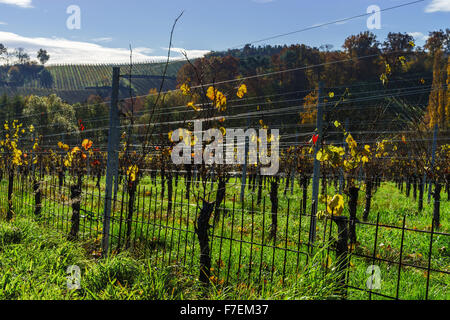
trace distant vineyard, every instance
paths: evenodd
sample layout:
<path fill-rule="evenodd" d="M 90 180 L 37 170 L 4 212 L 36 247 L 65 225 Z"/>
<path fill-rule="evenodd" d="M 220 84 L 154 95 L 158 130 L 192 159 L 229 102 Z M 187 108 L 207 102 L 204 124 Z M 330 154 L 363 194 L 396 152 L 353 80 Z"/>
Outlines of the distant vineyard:
<path fill-rule="evenodd" d="M 52 73 L 54 84 L 54 88 L 61 90 L 81 90 L 91 86 L 97 86 L 110 85 L 112 72 L 112 65 L 60 65 L 58 66 L 51 66 L 47 68 Z M 165 63 L 141 63 L 133 65 L 133 73 L 145 75 L 162 75 Z M 147 93 L 149 89 L 159 87 L 160 81 L 152 79 L 138 79 L 132 82 L 139 95 Z M 167 72 L 167 76 L 172 77 L 176 77 L 178 70 L 185 62 L 180 61 L 169 64 Z M 123 72 L 127 72 L 129 65 L 118 65 L 122 68 Z M 169 80 L 169 83 L 174 84 L 174 80 Z"/>
<path fill-rule="evenodd" d="M 50 88 L 44 88 L 40 85 L 39 80 L 28 81 L 23 87 L 4 87 L 0 88 L 0 94 L 5 93 L 9 95 L 21 94 L 22 95 L 34 94 L 39 95 L 48 95 L 52 93 L 56 93 L 65 100 L 72 103 L 85 101 L 92 94 L 108 94 L 103 90 L 94 88 L 97 87 L 110 86 L 113 65 L 104 64 L 100 65 L 56 65 L 47 67 L 51 74 L 53 79 L 53 86 Z M 163 74 L 165 63 L 138 63 L 133 66 L 133 74 L 142 75 L 152 75 L 159 76 Z M 146 95 L 150 89 L 160 87 L 160 80 L 156 79 L 133 79 L 132 86 L 136 95 Z M 164 88 L 166 90 L 175 88 L 176 84 L 175 78 L 179 69 L 185 62 L 179 61 L 168 64 L 167 77 Z M 129 65 L 124 64 L 116 66 L 120 66 L 124 74 L 129 73 Z M 124 77 L 122 85 L 129 86 L 128 80 Z"/>

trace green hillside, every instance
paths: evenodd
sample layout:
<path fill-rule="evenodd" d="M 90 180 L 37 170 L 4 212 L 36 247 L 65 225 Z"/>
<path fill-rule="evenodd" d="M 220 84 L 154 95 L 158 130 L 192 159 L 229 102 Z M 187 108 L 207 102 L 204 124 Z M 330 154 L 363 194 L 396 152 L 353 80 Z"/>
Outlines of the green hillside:
<path fill-rule="evenodd" d="M 8 86 L 0 87 L 0 94 L 5 93 L 9 95 L 13 95 L 17 94 L 26 95 L 30 94 L 45 95 L 55 93 L 71 103 L 85 101 L 90 94 L 109 95 L 108 90 L 102 89 L 100 87 L 111 85 L 112 68 L 115 66 L 121 67 L 121 73 L 124 75 L 128 74 L 130 70 L 129 65 L 124 64 L 110 65 L 105 64 L 99 65 L 77 65 L 57 65 L 45 67 L 51 73 L 53 80 L 53 85 L 49 88 L 43 88 L 40 84 L 38 79 L 26 81 L 24 85 L 20 87 Z M 165 63 L 138 63 L 133 66 L 132 73 L 136 75 L 148 75 L 161 76 L 165 67 Z M 151 88 L 160 88 L 161 80 L 157 79 L 132 79 L 132 85 L 136 95 L 146 95 Z M 183 61 L 176 61 L 169 64 L 167 72 L 167 77 L 164 87 L 164 91 L 176 88 L 176 79 L 177 73 L 180 68 L 185 62 Z M 124 86 L 129 86 L 128 80 L 125 76 L 120 83 Z"/>

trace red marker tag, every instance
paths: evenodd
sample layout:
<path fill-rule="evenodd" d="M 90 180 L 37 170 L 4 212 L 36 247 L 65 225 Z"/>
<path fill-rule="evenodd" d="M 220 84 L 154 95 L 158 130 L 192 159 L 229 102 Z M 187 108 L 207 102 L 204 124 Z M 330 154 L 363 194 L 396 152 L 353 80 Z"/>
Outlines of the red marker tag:
<path fill-rule="evenodd" d="M 317 142 L 319 137 L 319 135 L 313 135 L 312 139 L 314 146 Z"/>

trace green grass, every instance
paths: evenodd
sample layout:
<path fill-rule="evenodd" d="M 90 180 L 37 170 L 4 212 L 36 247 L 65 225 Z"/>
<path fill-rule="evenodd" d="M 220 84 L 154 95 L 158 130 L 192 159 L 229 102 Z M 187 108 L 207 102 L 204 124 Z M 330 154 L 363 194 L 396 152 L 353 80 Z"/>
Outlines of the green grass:
<path fill-rule="evenodd" d="M 111 299 L 115 300 L 142 299 L 148 300 L 159 299 L 269 299 L 316 299 L 333 298 L 336 288 L 332 274 L 323 277 L 318 267 L 312 267 L 297 282 L 281 287 L 266 286 L 260 291 L 260 284 L 253 283 L 246 286 L 232 286 L 220 288 L 213 286 L 206 288 L 199 283 L 187 269 L 175 266 L 159 268 L 155 267 L 152 259 L 135 259 L 129 254 L 123 253 L 106 260 L 95 260 L 85 248 L 89 244 L 81 242 L 69 242 L 57 232 L 44 227 L 29 218 L 18 218 L 11 222 L 0 220 L 0 299 L 54 300 L 69 299 Z M 81 268 L 81 290 L 71 290 L 67 289 L 67 267 L 75 264 Z"/>
<path fill-rule="evenodd" d="M 299 215 L 301 191 L 296 183 L 293 195 L 288 192 L 283 196 L 284 184 L 279 186 L 279 201 L 278 231 L 276 241 L 267 238 L 270 222 L 270 203 L 267 190 L 263 190 L 265 205 L 256 206 L 256 194 L 246 190 L 246 202 L 242 205 L 238 200 L 240 189 L 239 180 L 231 180 L 228 186 L 225 208 L 236 214 L 222 215 L 219 223 L 215 224 L 211 244 L 213 274 L 216 287 L 205 292 L 196 281 L 199 268 L 199 247 L 194 228 L 194 223 L 198 209 L 195 203 L 194 194 L 203 194 L 201 187 L 191 194 L 188 207 L 184 194 L 184 182 L 180 179 L 174 200 L 173 211 L 167 212 L 167 186 L 164 200 L 161 205 L 159 179 L 155 184 L 146 176 L 140 183 L 138 202 L 132 224 L 131 247 L 124 257 L 125 212 L 120 226 L 120 203 L 116 204 L 113 216 L 111 246 L 115 255 L 112 260 L 99 264 L 95 262 L 94 274 L 107 276 L 97 268 L 117 268 L 126 268 L 130 260 L 140 272 L 131 271 L 133 282 L 126 276 L 121 282 L 122 273 L 109 275 L 107 279 L 91 281 L 84 292 L 83 298 L 115 299 L 116 290 L 122 292 L 119 299 L 125 299 L 129 290 L 120 288 L 125 281 L 135 299 L 140 297 L 168 299 L 197 298 L 215 299 L 228 298 L 297 298 L 316 299 L 332 297 L 333 279 L 336 275 L 332 266 L 323 268 L 328 256 L 334 264 L 335 254 L 324 249 L 317 252 L 313 261 L 305 253 L 308 240 L 309 217 Z M 349 285 L 364 289 L 368 278 L 367 269 L 372 264 L 379 266 L 381 274 L 381 290 L 373 290 L 380 294 L 396 297 L 397 282 L 400 281 L 399 299 L 425 299 L 430 235 L 411 231 L 405 231 L 402 251 L 402 263 L 418 266 L 425 269 L 402 266 L 399 280 L 399 265 L 381 260 L 400 261 L 401 229 L 380 227 L 378 233 L 376 259 L 351 256 L 351 266 L 349 274 Z M 384 183 L 374 195 L 369 222 L 375 223 L 379 212 L 380 224 L 401 227 L 405 215 L 407 229 L 430 230 L 433 203 L 424 202 L 424 210 L 418 214 L 416 201 L 402 193 L 391 183 Z M 101 213 L 103 209 L 103 189 L 97 190 L 94 181 L 87 180 L 84 187 L 86 191 L 82 201 L 83 215 L 81 221 L 80 237 L 83 243 L 84 255 L 92 259 L 98 255 L 101 233 Z M 57 183 L 50 177 L 46 177 L 48 185 L 44 190 L 45 197 L 42 222 L 49 229 L 59 230 L 63 235 L 68 233 L 70 216 L 69 193 L 63 187 L 61 195 L 49 186 Z M 449 236 L 433 235 L 431 269 L 450 270 Z M 372 257 L 376 227 L 371 225 L 357 225 L 358 243 L 354 252 Z M 449 299 L 449 275 L 430 272 L 428 299 Z M 33 200 L 27 190 L 28 183 L 22 191 L 20 182 L 15 189 L 15 206 L 18 217 L 30 216 L 30 207 L 23 203 L 33 204 Z M 446 194 L 441 194 L 441 232 L 449 232 L 450 223 L 448 214 L 450 207 Z M 330 234 L 330 224 L 319 220 L 317 234 L 317 243 L 325 245 Z M 141 282 L 150 282 L 165 289 L 146 294 Z M 350 289 L 348 297 L 352 299 L 368 299 L 369 293 Z M 357 218 L 361 218 L 364 204 L 364 190 L 360 190 Z M 336 225 L 331 230 L 332 239 L 336 237 Z M 336 190 L 330 185 L 327 192 L 332 195 Z M 120 229 L 121 246 L 117 247 Z M 372 294 L 371 299 L 384 299 Z M 4 181 L 1 186 L 4 193 L 6 186 Z M 117 199 L 123 198 L 120 190 Z M 85 272 L 87 280 L 91 272 Z"/>

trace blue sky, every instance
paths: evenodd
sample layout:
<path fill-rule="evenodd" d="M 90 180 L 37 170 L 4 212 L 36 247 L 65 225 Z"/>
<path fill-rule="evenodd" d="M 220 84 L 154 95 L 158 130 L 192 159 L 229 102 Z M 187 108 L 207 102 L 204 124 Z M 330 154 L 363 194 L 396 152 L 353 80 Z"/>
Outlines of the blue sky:
<path fill-rule="evenodd" d="M 294 0 L 169 0 L 163 1 L 145 0 L 0 0 L 0 42 L 9 47 L 23 47 L 34 56 L 38 48 L 42 47 L 48 50 L 54 63 L 101 62 L 126 61 L 129 55 L 128 46 L 133 45 L 136 60 L 159 60 L 165 56 L 172 22 L 181 11 L 186 10 L 176 29 L 174 37 L 175 56 L 180 56 L 180 51 L 185 50 L 192 57 L 200 56 L 211 50 L 222 50 L 271 36 L 365 13 L 369 5 L 378 5 L 381 9 L 413 1 L 409 0 L 318 0 L 314 1 Z M 422 45 L 429 31 L 450 27 L 450 0 L 427 0 L 417 4 L 381 13 L 381 30 L 372 30 L 382 41 L 389 31 L 413 33 L 418 45 Z M 368 30 L 365 17 L 272 40 L 267 44 L 282 44 L 303 43 L 313 46 L 332 44 L 336 48 L 341 47 L 346 36 Z M 78 5 L 81 11 L 81 29 L 71 31 L 65 26 L 69 15 L 65 12 L 70 5 Z"/>

